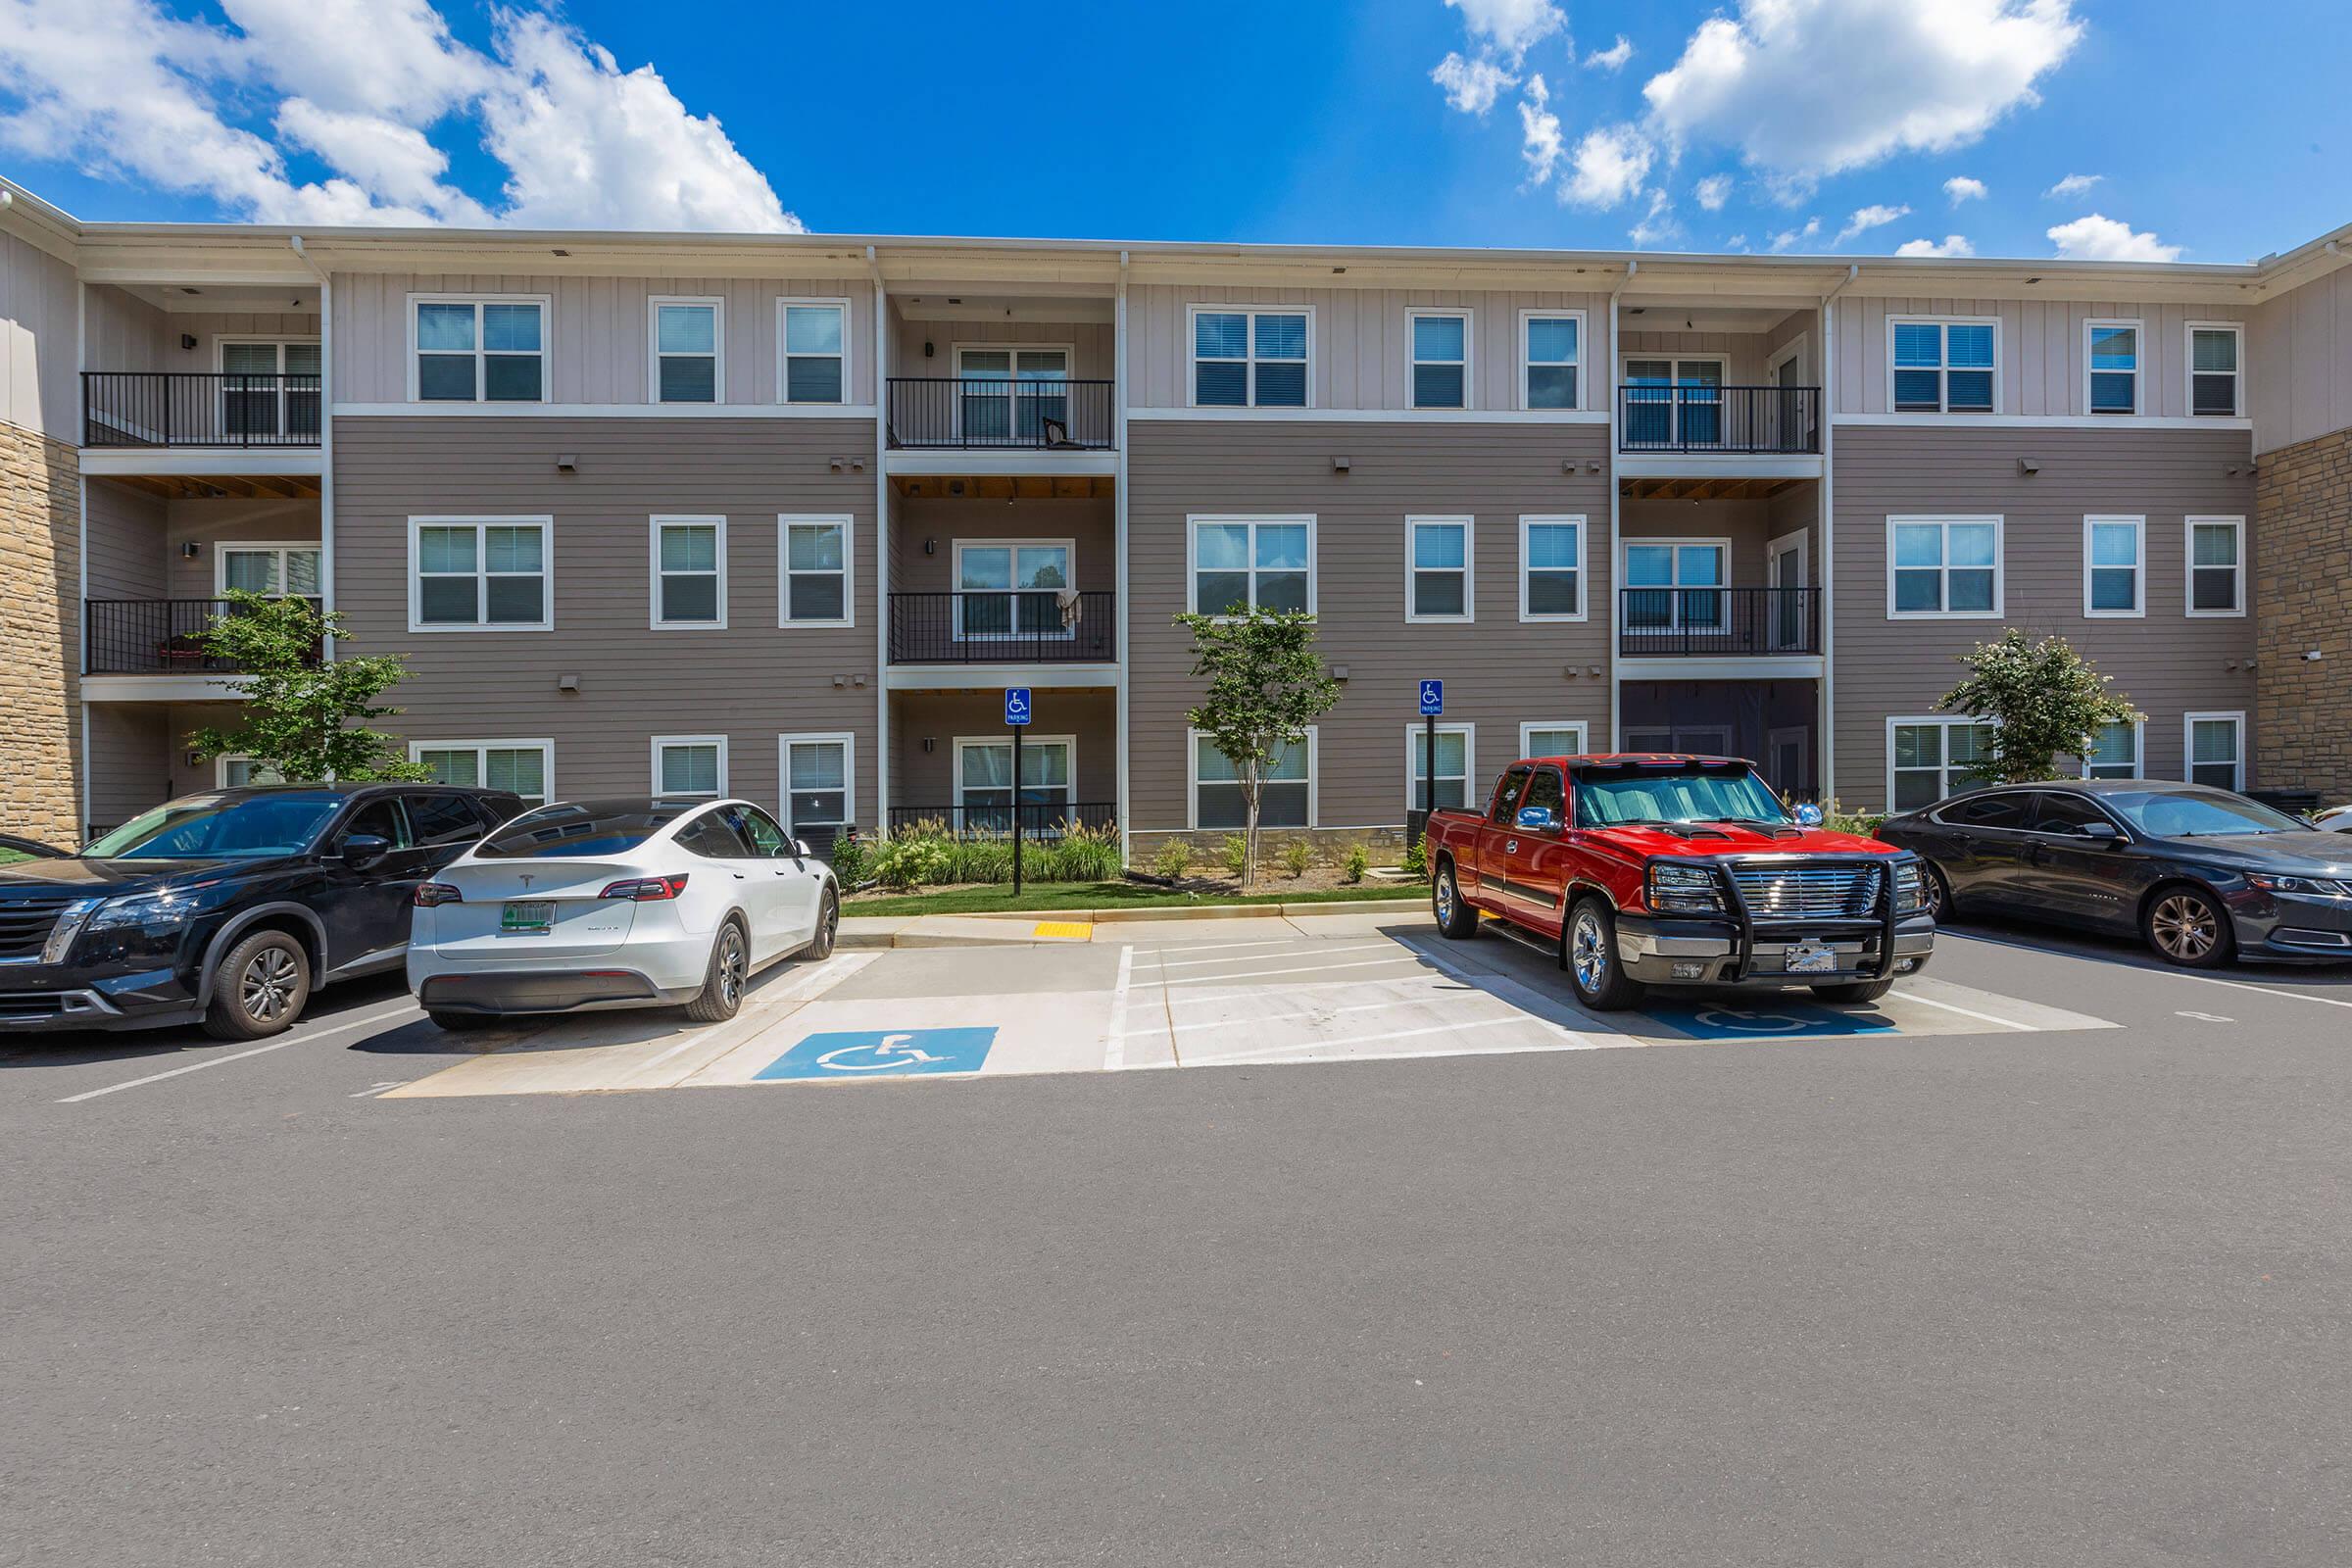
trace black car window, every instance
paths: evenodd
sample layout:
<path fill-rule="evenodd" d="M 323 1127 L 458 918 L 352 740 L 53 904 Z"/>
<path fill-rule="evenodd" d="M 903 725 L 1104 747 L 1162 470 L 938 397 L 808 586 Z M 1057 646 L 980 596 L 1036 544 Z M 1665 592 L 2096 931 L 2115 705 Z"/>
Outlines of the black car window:
<path fill-rule="evenodd" d="M 588 858 L 626 854 L 695 808 L 691 804 L 592 801 L 542 807 L 517 815 L 491 835 L 474 853 L 481 858 Z"/>
<path fill-rule="evenodd" d="M 1935 812 L 1936 820 L 1950 826 L 1977 829 L 2022 830 L 2027 826 L 2031 812 L 2031 799 L 2023 792 L 1980 795 L 1961 800 Z"/>
<path fill-rule="evenodd" d="M 411 823 L 417 845 L 429 847 L 470 843 L 481 836 L 482 824 L 473 802 L 456 793 L 410 796 L 407 803 Z"/>
<path fill-rule="evenodd" d="M 2081 796 L 2056 792 L 2038 792 L 2036 799 L 2036 811 L 2033 826 L 2035 831 L 2058 835 L 2082 836 L 2086 827 L 2093 823 L 2113 824 L 2112 819 L 2092 802 Z"/>
<path fill-rule="evenodd" d="M 1522 804 L 1522 808 L 1543 808 L 1551 810 L 1556 823 L 1564 816 L 1565 797 L 1561 774 L 1556 768 L 1539 768 L 1532 774 Z"/>
<path fill-rule="evenodd" d="M 716 858 L 755 858 L 753 849 L 720 810 L 709 812 L 688 823 L 677 832 L 675 841 L 689 852 L 701 857 Z"/>
<path fill-rule="evenodd" d="M 360 806 L 343 823 L 338 835 L 342 839 L 363 835 L 382 838 L 392 849 L 405 849 L 413 846 L 407 817 L 398 798 L 384 797 Z"/>
<path fill-rule="evenodd" d="M 1530 771 L 1525 768 L 1513 768 L 1506 773 L 1497 792 L 1492 810 L 1491 819 L 1494 824 L 1507 825 L 1513 821 L 1520 797 L 1525 793 Z"/>
<path fill-rule="evenodd" d="M 723 808 L 731 824 L 741 836 L 749 842 L 755 855 L 760 858 L 782 858 L 790 854 L 789 839 L 771 817 L 756 807 L 740 806 Z"/>

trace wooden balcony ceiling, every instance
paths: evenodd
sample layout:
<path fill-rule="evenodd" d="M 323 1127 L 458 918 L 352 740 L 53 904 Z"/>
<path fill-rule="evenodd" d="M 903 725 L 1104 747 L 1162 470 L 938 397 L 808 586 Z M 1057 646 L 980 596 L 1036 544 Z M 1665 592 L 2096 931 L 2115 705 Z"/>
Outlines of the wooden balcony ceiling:
<path fill-rule="evenodd" d="M 1059 499 L 1111 499 L 1115 492 L 1115 477 L 1107 475 L 1007 476 L 1002 475 L 894 475 L 893 486 L 902 497 L 924 499 L 1037 500 Z"/>
<path fill-rule="evenodd" d="M 238 498 L 319 500 L 322 480 L 317 475 L 256 475 L 252 476 L 142 474 L 136 475 L 106 474 L 93 476 L 169 500 Z"/>
<path fill-rule="evenodd" d="M 1689 500 L 1765 500 L 1811 480 L 1788 477 L 1631 477 L 1620 480 L 1622 496 L 1634 499 Z"/>

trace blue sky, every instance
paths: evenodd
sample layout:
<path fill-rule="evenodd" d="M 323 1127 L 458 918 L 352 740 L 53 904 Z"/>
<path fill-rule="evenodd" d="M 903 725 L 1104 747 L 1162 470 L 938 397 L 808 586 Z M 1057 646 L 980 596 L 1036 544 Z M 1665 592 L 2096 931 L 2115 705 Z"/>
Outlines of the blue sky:
<path fill-rule="evenodd" d="M 1393 0 L 1384 4 L 984 4 L 646 6 L 594 0 L 500 15 L 466 0 L 0 0 L 0 171 L 83 218 L 574 224 L 1208 239 L 1881 253 L 1907 242 L 1961 243 L 1978 255 L 2085 254 L 2231 262 L 2291 246 L 2352 219 L 2346 132 L 2332 85 L 2352 73 L 2352 32 L 2342 0 L 2265 0 L 2259 36 L 2190 0 Z M 1984 194 L 1954 200 L 1952 179 L 1980 181 Z"/>

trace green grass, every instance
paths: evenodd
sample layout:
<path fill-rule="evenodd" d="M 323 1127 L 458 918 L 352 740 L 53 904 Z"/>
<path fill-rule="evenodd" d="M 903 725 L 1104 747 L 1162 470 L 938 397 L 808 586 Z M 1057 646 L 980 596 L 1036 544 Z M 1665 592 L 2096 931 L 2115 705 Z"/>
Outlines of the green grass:
<path fill-rule="evenodd" d="M 0 866 L 32 859 L 34 857 L 21 851 L 0 847 Z"/>
<path fill-rule="evenodd" d="M 1264 893 L 1250 896 L 1184 893 L 1126 881 L 1029 885 L 1016 897 L 1008 886 L 994 885 L 899 896 L 855 899 L 844 905 L 845 917 L 972 914 L 1005 911 L 1046 911 L 1112 907 L 1193 906 L 1296 903 L 1340 903 L 1419 898 L 1424 890 L 1415 882 L 1309 891 Z"/>

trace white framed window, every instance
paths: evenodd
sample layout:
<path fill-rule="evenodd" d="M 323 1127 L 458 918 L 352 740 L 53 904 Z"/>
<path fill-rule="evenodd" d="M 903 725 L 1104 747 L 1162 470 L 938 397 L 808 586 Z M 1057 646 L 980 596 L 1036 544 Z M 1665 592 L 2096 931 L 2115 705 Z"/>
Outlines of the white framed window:
<path fill-rule="evenodd" d="M 553 796 L 553 741 L 549 739 L 509 739 L 501 740 L 422 740 L 409 743 L 409 760 L 426 766 L 434 783 L 513 792 L 531 808 L 545 805 Z"/>
<path fill-rule="evenodd" d="M 1998 319 L 1993 318 L 1887 318 L 1888 379 L 1891 406 L 1895 412 L 1957 413 L 1996 413 L 1999 361 Z"/>
<path fill-rule="evenodd" d="M 1465 623 L 1474 620 L 1474 519 L 1466 515 L 1405 517 L 1407 568 L 1405 617 L 1406 622 Z"/>
<path fill-rule="evenodd" d="M 723 403 L 724 300 L 717 297 L 654 296 L 649 303 L 649 398 L 656 403 Z"/>
<path fill-rule="evenodd" d="M 1310 366 L 1313 332 L 1312 309 L 1195 305 L 1188 309 L 1188 329 L 1193 345 L 1191 384 L 1192 404 L 1201 407 L 1305 408 L 1312 406 Z"/>
<path fill-rule="evenodd" d="M 2144 754 L 2144 722 L 2125 720 L 2107 723 L 2098 728 L 2091 751 L 2081 759 L 2081 776 L 2087 778 L 2136 779 L 2141 778 Z"/>
<path fill-rule="evenodd" d="M 277 770 L 265 764 L 259 764 L 252 758 L 242 755 L 222 755 L 216 759 L 216 773 L 218 788 L 238 788 L 261 785 L 272 785 L 287 782 Z"/>
<path fill-rule="evenodd" d="M 728 741 L 725 735 L 654 737 L 651 742 L 652 771 L 651 786 L 653 795 L 665 799 L 714 799 L 727 794 Z"/>
<path fill-rule="evenodd" d="M 1468 807 L 1475 778 L 1475 725 L 1467 723 L 1449 724 L 1440 721 L 1436 733 L 1436 763 L 1433 782 L 1435 806 L 1440 808 Z M 1429 751 L 1429 738 L 1424 721 L 1405 725 L 1406 808 L 1416 810 L 1422 808 L 1424 773 Z"/>
<path fill-rule="evenodd" d="M 1072 407 L 1067 384 L 1075 352 L 1073 344 L 998 344 L 956 345 L 954 349 L 956 382 L 953 412 L 956 432 L 966 442 L 977 445 L 1039 445 L 1054 435 L 1049 426 L 1057 426 L 1061 437 L 1069 435 Z"/>
<path fill-rule="evenodd" d="M 727 624 L 726 518 L 722 515 L 654 515 L 650 520 L 652 595 L 651 623 L 652 629 L 724 629 Z"/>
<path fill-rule="evenodd" d="M 1729 583 L 1731 541 L 1723 538 L 1627 540 L 1622 543 L 1623 625 L 1628 631 L 1723 631 L 1730 627 Z"/>
<path fill-rule="evenodd" d="M 1519 755 L 1523 758 L 1563 757 L 1580 755 L 1588 750 L 1589 727 L 1585 721 L 1546 720 L 1523 722 L 1519 727 Z"/>
<path fill-rule="evenodd" d="M 1188 729 L 1188 830 L 1241 829 L 1245 825 L 1246 809 L 1238 772 L 1205 733 Z M 1309 725 L 1304 740 L 1282 746 L 1261 780 L 1260 826 L 1275 828 L 1314 827 L 1317 819 L 1316 793 L 1318 727 Z"/>
<path fill-rule="evenodd" d="M 2140 385 L 2140 345 L 2143 324 L 2137 318 L 2089 319 L 2084 322 L 2084 408 L 2091 415 L 2135 415 L 2141 412 Z"/>
<path fill-rule="evenodd" d="M 1621 363 L 1624 397 L 1621 441 L 1627 450 L 1650 448 L 1705 449 L 1721 446 L 1724 440 L 1724 386 L 1729 379 L 1729 358 L 1718 355 L 1623 356 Z"/>
<path fill-rule="evenodd" d="M 957 641 L 1010 638 L 1067 640 L 1076 637 L 1076 623 L 1065 614 L 1064 595 L 1073 588 L 1074 541 L 1069 539 L 956 541 L 953 546 L 956 584 L 951 635 Z"/>
<path fill-rule="evenodd" d="M 848 732 L 779 734 L 779 776 L 782 781 L 780 816 L 789 835 L 818 841 L 821 853 L 840 829 L 855 820 L 855 736 Z"/>
<path fill-rule="evenodd" d="M 2245 518 L 2234 515 L 2191 515 L 2185 518 L 2186 615 L 2190 617 L 2221 617 L 2245 615 Z"/>
<path fill-rule="evenodd" d="M 1009 833 L 1013 825 L 1016 799 L 1020 808 L 1019 819 L 1024 832 L 1045 833 L 1055 831 L 1068 822 L 1075 803 L 1075 739 L 1072 735 L 1023 735 L 1019 760 L 1020 777 L 1015 789 L 1013 744 L 1008 736 L 956 737 L 954 743 L 953 782 L 958 824 L 967 830 Z"/>
<path fill-rule="evenodd" d="M 321 548 L 317 542 L 222 542 L 215 547 L 217 595 L 223 597 L 231 591 L 251 592 L 273 597 L 301 597 L 318 605 L 321 592 Z"/>
<path fill-rule="evenodd" d="M 1582 408 L 1581 370 L 1586 319 L 1583 312 L 1527 310 L 1520 313 L 1520 343 L 1522 358 L 1520 396 L 1522 409 L 1570 411 Z"/>
<path fill-rule="evenodd" d="M 409 397 L 411 402 L 545 402 L 550 398 L 546 344 L 549 297 L 539 295 L 436 296 L 411 294 L 409 314 Z"/>
<path fill-rule="evenodd" d="M 1221 615 L 1257 609 L 1273 612 L 1316 612 L 1314 515 L 1263 516 L 1193 515 L 1188 518 L 1188 611 Z"/>
<path fill-rule="evenodd" d="M 2238 416 L 2245 413 L 2243 389 L 2243 323 L 2191 321 L 2186 323 L 2187 410 L 2192 416 Z"/>
<path fill-rule="evenodd" d="M 545 631 L 553 629 L 551 515 L 531 516 L 412 516 L 409 520 L 409 631 Z"/>
<path fill-rule="evenodd" d="M 1524 622 L 1586 620 L 1588 613 L 1586 595 L 1586 518 L 1580 514 L 1523 514 L 1519 519 L 1520 548 L 1519 578 L 1519 619 Z"/>
<path fill-rule="evenodd" d="M 839 405 L 848 403 L 850 380 L 848 369 L 850 303 L 847 299 L 779 298 L 777 310 L 778 361 L 778 402 L 786 404 Z"/>
<path fill-rule="evenodd" d="M 1408 349 L 1408 396 L 1412 409 L 1464 410 L 1473 407 L 1472 355 L 1474 336 L 1473 312 L 1456 308 L 1410 308 L 1406 311 Z"/>
<path fill-rule="evenodd" d="M 1995 725 L 1989 721 L 1937 715 L 1891 717 L 1887 720 L 1887 797 L 1890 812 L 1920 809 L 1957 792 L 1984 782 L 1976 767 L 1986 760 Z"/>
<path fill-rule="evenodd" d="M 2145 613 L 2145 517 L 2136 515 L 2089 515 L 2084 518 L 2083 613 L 2092 618 L 2140 617 Z"/>
<path fill-rule="evenodd" d="M 779 584 L 779 627 L 849 627 L 855 625 L 853 518 L 846 514 L 778 514 Z"/>
<path fill-rule="evenodd" d="M 2185 781 L 2232 791 L 2244 789 L 2244 736 L 2245 714 L 2241 711 L 2187 712 L 2184 716 Z"/>
<path fill-rule="evenodd" d="M 1998 618 L 2003 612 L 2002 518 L 1998 515 L 1950 517 L 1890 515 L 1887 520 L 1887 618 Z"/>
<path fill-rule="evenodd" d="M 221 375 L 222 429 L 239 438 L 316 435 L 319 432 L 322 356 L 321 340 L 317 337 L 220 335 L 215 338 L 216 368 Z"/>

